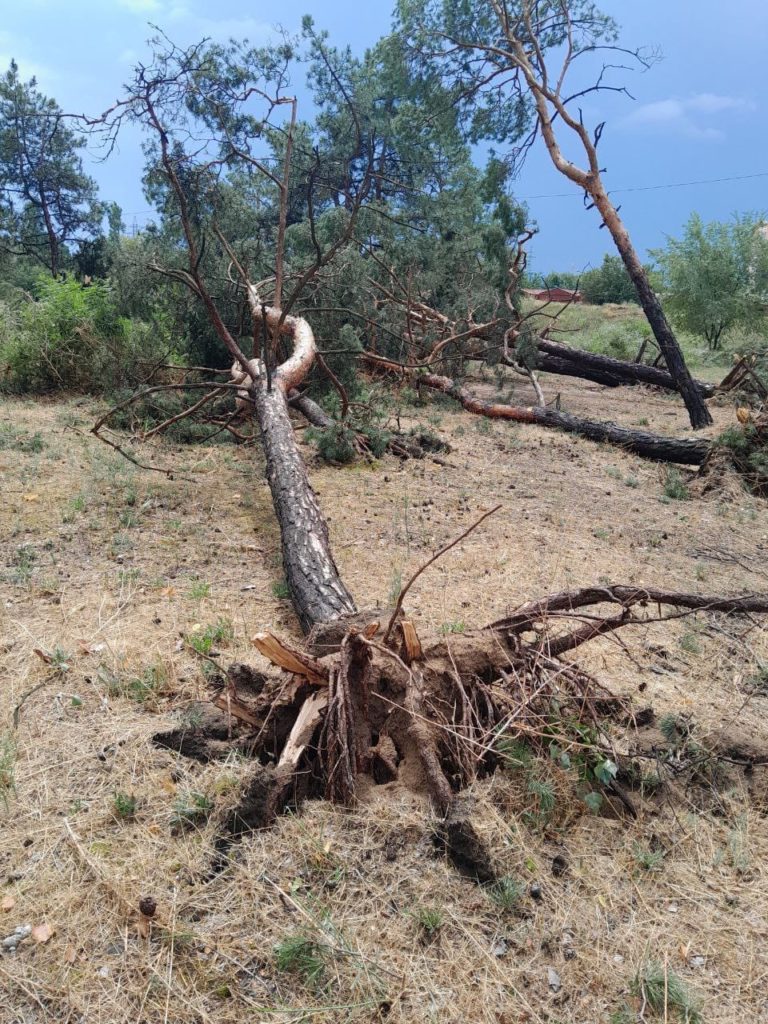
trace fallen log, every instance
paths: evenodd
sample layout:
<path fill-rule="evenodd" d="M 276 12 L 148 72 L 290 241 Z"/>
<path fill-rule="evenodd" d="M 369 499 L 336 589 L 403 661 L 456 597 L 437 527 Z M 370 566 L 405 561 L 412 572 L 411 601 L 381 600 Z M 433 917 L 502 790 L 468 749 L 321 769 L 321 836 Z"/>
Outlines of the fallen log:
<path fill-rule="evenodd" d="M 636 362 L 630 362 L 570 347 L 540 336 L 534 339 L 538 353 L 537 368 L 545 371 L 583 377 L 611 386 L 629 385 L 642 383 L 674 391 L 678 390 L 674 379 L 666 370 Z M 694 384 L 704 398 L 711 398 L 716 392 L 716 385 L 694 379 Z"/>
<path fill-rule="evenodd" d="M 701 465 L 712 448 L 712 442 L 706 440 L 673 438 L 618 426 L 612 422 L 592 421 L 550 408 L 513 406 L 483 401 L 462 388 L 449 378 L 432 374 L 423 374 L 413 379 L 417 387 L 427 387 L 450 396 L 470 412 L 494 419 L 501 419 L 555 428 L 596 441 L 617 445 L 634 454 L 659 461 L 690 465 Z"/>

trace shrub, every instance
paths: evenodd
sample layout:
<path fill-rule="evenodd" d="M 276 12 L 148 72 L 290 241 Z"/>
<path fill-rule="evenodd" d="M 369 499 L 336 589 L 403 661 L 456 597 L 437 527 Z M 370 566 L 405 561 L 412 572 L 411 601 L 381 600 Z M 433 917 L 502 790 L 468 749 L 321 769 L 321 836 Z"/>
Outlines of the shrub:
<path fill-rule="evenodd" d="M 15 393 L 41 393 L 60 389 L 103 392 L 133 383 L 139 375 L 138 359 L 157 351 L 156 331 L 145 324 L 119 317 L 110 284 L 97 280 L 87 287 L 73 279 L 61 281 L 41 277 L 35 286 L 36 300 L 13 309 L 5 304 L 0 311 L 0 363 L 3 367 L 3 389 Z"/>

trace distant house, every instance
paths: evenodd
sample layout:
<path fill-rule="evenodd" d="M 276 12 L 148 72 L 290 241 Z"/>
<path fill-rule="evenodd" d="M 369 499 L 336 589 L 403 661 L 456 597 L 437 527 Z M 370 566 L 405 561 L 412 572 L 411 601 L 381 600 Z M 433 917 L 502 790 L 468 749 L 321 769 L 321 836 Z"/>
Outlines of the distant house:
<path fill-rule="evenodd" d="M 537 301 L 547 302 L 548 301 L 561 303 L 572 302 L 578 303 L 583 301 L 582 296 L 580 292 L 553 286 L 552 288 L 536 289 L 522 289 L 522 294 Z"/>

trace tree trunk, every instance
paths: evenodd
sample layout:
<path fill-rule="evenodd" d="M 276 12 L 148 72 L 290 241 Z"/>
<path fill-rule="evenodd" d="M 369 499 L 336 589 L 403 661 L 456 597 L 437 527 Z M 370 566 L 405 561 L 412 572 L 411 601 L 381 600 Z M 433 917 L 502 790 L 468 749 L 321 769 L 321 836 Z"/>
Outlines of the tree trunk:
<path fill-rule="evenodd" d="M 712 444 L 706 440 L 677 439 L 621 427 L 611 422 L 591 421 L 552 409 L 539 407 L 522 407 L 484 402 L 460 387 L 452 379 L 432 374 L 425 374 L 415 378 L 416 385 L 428 387 L 446 394 L 455 399 L 468 411 L 488 417 L 536 424 L 583 436 L 595 441 L 614 444 L 638 455 L 659 461 L 693 465 L 700 465 L 711 450 Z"/>
<path fill-rule="evenodd" d="M 305 634 L 314 626 L 355 612 L 355 602 L 342 581 L 331 552 L 327 525 L 309 480 L 305 465 L 297 446 L 288 411 L 288 394 L 299 385 L 311 366 L 315 355 L 315 340 L 309 324 L 302 318 L 289 316 L 281 323 L 280 310 L 268 306 L 266 313 L 268 327 L 290 336 L 294 347 L 291 356 L 273 372 L 270 386 L 259 360 L 250 360 L 250 377 L 235 363 L 232 369 L 233 379 L 243 386 L 243 396 L 253 400 L 267 462 L 267 477 L 280 530 L 284 572 L 293 605 Z M 261 319 L 261 304 L 255 291 L 248 296 L 254 318 Z"/>
<path fill-rule="evenodd" d="M 696 429 L 709 425 L 713 422 L 700 390 L 691 376 L 676 338 L 667 320 L 660 303 L 650 284 L 647 274 L 632 244 L 628 233 L 616 209 L 600 183 L 589 187 L 589 191 L 600 214 L 615 243 L 636 291 L 641 305 L 665 359 L 667 367 L 686 405 L 692 426 Z"/>
<path fill-rule="evenodd" d="M 603 355 L 572 348 L 549 339 L 539 337 L 535 339 L 538 351 L 537 368 L 543 371 L 583 377 L 608 386 L 643 383 L 674 391 L 678 390 L 675 380 L 668 371 L 640 363 L 624 361 Z M 694 384 L 704 398 L 712 397 L 716 390 L 714 385 L 694 379 Z"/>

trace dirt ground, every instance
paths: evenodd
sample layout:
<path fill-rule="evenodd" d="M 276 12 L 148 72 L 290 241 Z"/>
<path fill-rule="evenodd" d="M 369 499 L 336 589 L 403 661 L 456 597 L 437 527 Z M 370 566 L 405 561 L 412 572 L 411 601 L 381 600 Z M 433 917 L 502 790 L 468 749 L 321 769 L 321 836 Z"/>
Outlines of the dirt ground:
<path fill-rule="evenodd" d="M 433 821 L 427 801 L 395 783 L 370 787 L 353 811 L 317 802 L 238 843 L 225 872 L 211 872 L 217 828 L 242 787 L 250 766 L 241 756 L 202 765 L 153 746 L 153 733 L 186 722 L 207 693 L 206 662 L 183 641 L 199 637 L 210 659 L 264 665 L 247 639 L 259 629 L 299 635 L 282 580 L 278 533 L 260 454 L 232 446 L 178 447 L 159 440 L 140 455 L 175 468 L 174 478 L 138 469 L 87 434 L 98 407 L 87 399 L 50 402 L 4 400 L 0 406 L 0 539 L 0 941 L 27 923 L 37 930 L 0 954 L 0 1022 L 328 1022 L 347 1021 L 610 1024 L 676 1019 L 673 987 L 681 978 L 708 1024 L 768 1020 L 768 808 L 750 774 L 735 766 L 717 799 L 701 800 L 687 790 L 643 808 L 637 820 L 591 814 L 555 787 L 556 807 L 546 825 L 524 814 L 527 792 L 515 775 L 499 771 L 466 794 L 473 818 L 516 897 L 507 901 L 455 872 L 432 842 Z M 733 488 L 688 500 L 671 499 L 666 469 L 611 448 L 533 426 L 490 423 L 435 401 L 406 411 L 402 426 L 422 422 L 452 446 L 445 460 L 328 467 L 305 448 L 343 578 L 362 608 L 384 604 L 427 556 L 500 501 L 502 510 L 419 578 L 406 607 L 423 637 L 460 633 L 491 621 L 523 601 L 569 587 L 611 582 L 726 594 L 768 591 L 768 505 Z M 760 620 L 699 616 L 626 631 L 581 648 L 577 660 L 637 706 L 691 717 L 703 742 L 730 730 L 768 748 L 768 630 Z M 568 411 L 686 436 L 686 416 L 675 397 L 552 379 L 545 387 Z M 653 962 L 666 980 L 668 1010 L 641 1005 L 633 982 Z M 139 928 L 136 909 L 142 896 L 157 901 L 157 925 Z M 734 422 L 733 408 L 715 405 L 716 433 Z M 515 400 L 530 401 L 521 383 Z"/>

